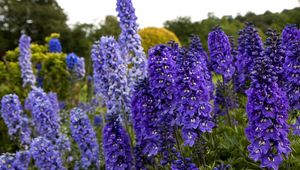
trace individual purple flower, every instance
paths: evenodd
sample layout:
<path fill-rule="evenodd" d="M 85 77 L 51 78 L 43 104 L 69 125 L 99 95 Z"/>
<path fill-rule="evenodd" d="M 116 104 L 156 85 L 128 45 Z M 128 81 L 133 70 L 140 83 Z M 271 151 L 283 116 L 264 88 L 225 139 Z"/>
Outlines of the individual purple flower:
<path fill-rule="evenodd" d="M 26 150 L 27 151 L 18 151 L 18 152 L 13 154 L 9 153 L 5 153 L 0 155 L 0 170 L 10 170 L 14 169 L 19 170 L 27 170 L 29 166 L 30 162 L 31 156 L 30 152 Z"/>
<path fill-rule="evenodd" d="M 286 54 L 285 62 L 283 66 L 284 67 L 285 83 L 285 90 L 287 93 L 291 110 L 300 110 L 300 30 L 297 35 L 294 31 L 291 31 L 295 29 L 294 28 L 290 28 L 290 32 L 293 32 L 288 35 L 284 35 L 288 33 L 288 27 L 287 27 L 284 32 L 284 33 L 283 37 L 287 37 L 283 39 L 285 43 L 283 43 L 283 46 L 286 47 L 285 56 Z"/>
<path fill-rule="evenodd" d="M 210 99 L 211 101 L 214 97 L 214 84 L 212 80 L 212 74 L 209 67 L 210 67 L 209 64 L 210 63 L 208 59 L 207 53 L 203 49 L 201 41 L 199 37 L 194 35 L 194 36 L 191 37 L 191 43 L 190 41 L 189 51 L 191 51 L 195 53 L 195 54 L 198 58 L 198 60 L 202 65 L 201 70 L 202 68 L 202 72 L 204 72 L 204 79 L 208 82 L 206 83 L 210 94 Z"/>
<path fill-rule="evenodd" d="M 155 106 L 155 102 L 154 98 L 151 93 L 149 84 L 149 80 L 150 79 L 146 78 L 139 82 L 136 86 L 133 95 L 131 103 L 132 103 L 131 107 L 133 122 L 133 126 L 135 131 L 136 137 L 135 155 L 136 161 L 136 169 L 145 169 L 146 164 L 150 165 L 153 164 L 152 160 L 153 156 L 157 155 L 159 151 L 160 141 L 160 137 L 157 120 L 158 120 L 157 110 Z"/>
<path fill-rule="evenodd" d="M 300 117 L 298 117 L 295 124 L 293 126 L 293 133 L 296 135 L 300 136 Z"/>
<path fill-rule="evenodd" d="M 54 38 L 50 39 L 50 40 L 48 44 L 49 48 L 49 52 L 54 53 L 61 53 L 62 51 L 62 47 L 60 42 L 58 38 Z"/>
<path fill-rule="evenodd" d="M 58 113 L 57 111 L 51 102 L 48 95 L 40 88 L 34 88 L 29 94 L 28 99 L 29 107 L 32 114 L 32 120 L 35 127 L 35 129 L 38 134 L 38 135 L 46 137 L 52 141 L 55 141 L 57 137 L 59 137 L 60 132 L 59 131 L 60 127 L 59 122 L 60 118 Z"/>
<path fill-rule="evenodd" d="M 267 55 L 271 60 L 271 65 L 273 73 L 280 88 L 281 87 L 282 88 L 285 82 L 284 80 L 285 76 L 284 75 L 284 71 L 283 66 L 285 58 L 285 51 L 283 47 L 282 46 L 282 41 L 280 38 L 278 33 L 274 30 L 268 30 L 266 33 L 268 37 L 267 38 L 265 44 L 266 48 L 265 49 L 265 55 Z"/>
<path fill-rule="evenodd" d="M 20 39 L 19 42 L 19 63 L 21 70 L 21 75 L 23 82 L 23 87 L 28 86 L 26 85 L 35 86 L 36 80 L 35 76 L 33 73 L 31 59 L 31 53 L 30 46 L 31 38 L 28 36 L 23 34 Z"/>
<path fill-rule="evenodd" d="M 122 48 L 122 54 L 125 58 L 125 62 L 132 65 L 133 66 L 129 69 L 128 78 L 128 85 L 131 89 L 131 93 L 134 87 L 134 86 L 137 81 L 142 79 L 146 76 L 147 72 L 146 67 L 146 57 L 142 47 L 141 39 L 138 33 L 138 25 L 136 21 L 137 19 L 133 5 L 131 0 L 117 0 L 117 7 L 116 9 L 118 13 L 118 17 L 120 18 L 120 26 L 122 31 L 119 38 L 119 43 Z"/>
<path fill-rule="evenodd" d="M 26 115 L 23 111 L 23 109 L 18 96 L 14 94 L 10 94 L 2 97 L 1 104 L 1 109 L 2 117 L 9 130 L 9 135 L 14 137 L 17 136 L 20 138 L 21 144 L 26 145 L 30 144 L 31 138 L 31 132 L 30 123 L 27 116 Z"/>
<path fill-rule="evenodd" d="M 230 164 L 224 165 L 226 164 L 221 163 L 221 164 L 213 168 L 213 170 L 229 170 L 231 168 Z"/>
<path fill-rule="evenodd" d="M 32 141 L 30 150 L 35 163 L 35 166 L 39 168 L 40 169 L 50 169 L 61 170 L 65 170 L 65 168 L 63 166 L 62 156 L 61 154 L 53 144 L 51 141 L 44 137 L 40 137 L 42 136 L 36 138 Z"/>
<path fill-rule="evenodd" d="M 208 38 L 208 47 L 210 52 L 211 64 L 212 69 L 218 74 L 220 74 L 225 77 L 224 78 L 225 82 L 228 82 L 232 77 L 236 68 L 233 65 L 233 57 L 231 54 L 231 48 L 229 40 L 227 36 L 224 32 L 220 27 L 216 27 L 213 31 L 209 33 Z"/>
<path fill-rule="evenodd" d="M 101 115 L 95 115 L 94 117 L 94 121 L 93 125 L 97 127 L 101 127 L 103 125 L 103 121 Z"/>
<path fill-rule="evenodd" d="M 103 144 L 105 159 L 105 166 L 107 170 L 116 170 L 114 169 L 123 170 L 130 170 L 132 167 L 132 159 L 130 145 L 130 140 L 128 135 L 122 126 L 120 121 L 117 115 L 113 113 L 108 113 L 106 121 L 107 122 L 103 130 Z"/>
<path fill-rule="evenodd" d="M 181 48 L 179 54 L 176 58 L 177 67 L 177 72 L 175 81 L 176 83 L 176 91 L 177 89 L 176 99 L 178 107 L 177 109 L 180 123 L 182 126 L 182 132 L 185 145 L 193 146 L 196 140 L 201 133 L 211 132 L 214 125 L 211 114 L 212 107 L 210 103 L 209 104 L 210 96 L 209 90 L 207 87 L 207 82 L 205 79 L 205 74 L 203 71 L 204 63 L 198 60 L 197 54 L 184 48 Z"/>
<path fill-rule="evenodd" d="M 75 53 L 71 53 L 67 55 L 66 60 L 67 67 L 70 72 L 71 70 L 71 73 L 75 75 L 78 79 L 82 79 L 85 75 L 85 65 L 84 58 L 82 57 L 78 57 Z"/>
<path fill-rule="evenodd" d="M 75 108 L 71 110 L 70 115 L 70 126 L 72 137 L 77 144 L 80 150 L 81 154 L 81 167 L 84 169 L 88 169 L 92 167 L 94 164 L 98 169 L 100 165 L 99 150 L 99 146 L 98 146 L 96 134 L 93 129 L 90 123 L 88 116 L 87 116 L 85 111 L 79 108 Z"/>
<path fill-rule="evenodd" d="M 162 157 L 161 164 L 164 165 L 170 162 L 172 158 L 170 151 L 175 145 L 174 131 L 174 127 L 176 123 L 175 100 L 176 88 L 175 83 L 176 69 L 175 71 L 176 66 L 175 59 L 178 54 L 179 49 L 177 44 L 172 42 L 167 45 L 158 45 L 154 47 L 149 50 L 148 67 L 149 79 L 150 91 L 153 96 L 154 100 L 155 106 L 157 110 L 155 114 L 157 114 L 157 126 L 156 128 L 161 137 L 160 138 L 161 146 L 158 147 L 159 152 L 162 153 Z"/>

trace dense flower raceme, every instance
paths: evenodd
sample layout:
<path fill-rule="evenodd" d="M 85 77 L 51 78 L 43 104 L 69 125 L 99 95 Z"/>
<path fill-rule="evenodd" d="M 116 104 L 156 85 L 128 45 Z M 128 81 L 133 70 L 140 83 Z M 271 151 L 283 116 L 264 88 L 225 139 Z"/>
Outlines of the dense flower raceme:
<path fill-rule="evenodd" d="M 203 70 L 203 64 L 198 58 L 197 54 L 184 48 L 181 48 L 179 54 L 176 58 L 177 67 L 176 83 L 177 97 L 176 102 L 177 100 L 178 109 L 177 109 L 180 119 L 180 124 L 182 124 L 182 129 L 183 137 L 185 145 L 193 146 L 200 133 L 211 132 L 214 125 L 211 114 L 212 107 L 209 102 L 210 96 L 207 86 L 207 82 Z"/>
<path fill-rule="evenodd" d="M 283 159 L 283 155 L 287 156 L 291 151 L 290 147 L 290 143 L 288 139 L 288 126 L 287 122 L 288 114 L 288 102 L 285 93 L 278 87 L 276 83 L 272 83 L 269 85 L 263 84 L 260 86 L 251 88 L 246 92 L 248 97 L 247 110 L 249 121 L 248 126 L 246 129 L 246 135 L 248 139 L 251 143 L 248 147 L 250 153 L 249 157 L 256 161 L 261 161 L 261 167 L 271 168 L 277 170 L 279 166 Z"/>
<path fill-rule="evenodd" d="M 129 87 L 133 90 L 134 86 L 137 81 L 142 79 L 146 76 L 147 72 L 146 67 L 146 57 L 142 47 L 141 40 L 141 39 L 138 33 L 138 26 L 137 21 L 136 23 L 137 18 L 135 14 L 135 10 L 131 1 L 132 0 L 117 0 L 117 8 L 118 16 L 120 19 L 120 26 L 122 31 L 120 35 L 119 40 L 120 45 L 122 48 L 122 56 L 126 57 L 125 59 L 127 63 L 128 64 L 132 64 L 132 66 L 130 70 L 129 69 L 128 79 Z"/>
<path fill-rule="evenodd" d="M 299 30 L 298 29 L 296 25 L 294 24 L 289 24 L 287 25 L 286 25 L 282 32 L 282 44 L 283 48 L 287 49 L 286 48 L 290 45 L 289 44 L 297 39 L 297 35 Z"/>
<path fill-rule="evenodd" d="M 158 120 L 157 110 L 155 106 L 154 99 L 150 91 L 149 80 L 150 79 L 146 78 L 139 82 L 136 86 L 133 95 L 131 103 L 133 104 L 131 108 L 132 112 L 133 123 L 136 136 L 136 145 L 135 149 L 136 167 L 138 169 L 144 169 L 146 164 L 151 164 L 151 158 L 157 154 L 159 150 L 160 142 L 160 135 L 157 128 L 158 124 L 157 120 Z"/>
<path fill-rule="evenodd" d="M 209 62 L 207 54 L 203 48 L 202 45 L 200 38 L 197 36 L 193 36 L 192 35 L 190 44 L 189 49 L 189 51 L 194 52 L 197 57 L 198 57 L 198 61 L 201 63 L 202 67 L 200 68 L 204 74 L 204 79 L 208 82 L 206 83 L 210 94 L 210 100 L 214 98 L 214 94 L 213 96 L 214 90 L 214 85 L 212 81 L 212 74 L 209 67 Z"/>
<path fill-rule="evenodd" d="M 291 34 L 289 37 L 289 41 L 287 41 L 285 47 L 286 45 L 286 51 L 285 55 L 286 55 L 284 66 L 284 70 L 285 72 L 284 74 L 286 79 L 285 86 L 285 90 L 286 90 L 289 101 L 290 106 L 292 110 L 300 110 L 300 32 L 298 29 L 298 35 L 296 34 Z"/>
<path fill-rule="evenodd" d="M 97 141 L 96 134 L 93 129 L 91 125 L 88 117 L 86 114 L 86 112 L 79 108 L 75 108 L 71 110 L 70 115 L 70 126 L 72 137 L 77 144 L 78 144 L 81 154 L 81 167 L 85 169 L 87 169 L 94 165 L 98 168 L 99 168 L 100 164 L 99 151 L 99 147 Z"/>
<path fill-rule="evenodd" d="M 85 65 L 84 58 L 82 57 L 78 57 L 75 53 L 71 53 L 67 55 L 66 60 L 67 67 L 76 77 L 80 79 L 84 77 L 85 75 Z"/>
<path fill-rule="evenodd" d="M 58 113 L 48 96 L 41 88 L 34 88 L 29 94 L 28 98 L 27 99 L 28 107 L 32 114 L 32 120 L 34 124 L 36 132 L 38 133 L 38 135 L 44 136 L 51 140 L 51 141 L 55 141 L 58 136 L 59 138 L 59 131 L 60 127 L 59 122 L 60 118 Z"/>
<path fill-rule="evenodd" d="M 30 162 L 30 160 L 31 156 L 30 151 L 18 151 L 18 152 L 13 154 L 9 153 L 5 153 L 0 155 L 0 170 L 27 170 L 29 166 Z"/>
<path fill-rule="evenodd" d="M 28 85 L 33 86 L 35 85 L 36 81 L 35 75 L 33 73 L 31 59 L 31 54 L 30 45 L 31 39 L 29 36 L 23 35 L 22 35 L 19 41 L 19 63 L 21 70 L 21 74 L 23 82 L 23 86 L 27 86 Z"/>
<path fill-rule="evenodd" d="M 123 128 L 119 118 L 118 113 L 113 113 L 109 112 L 106 119 L 106 124 L 103 131 L 103 143 L 105 159 L 105 165 L 107 170 L 116 170 L 114 169 L 123 170 L 129 170 L 132 168 L 132 164 L 133 160 L 132 159 L 130 145 L 130 141 L 129 137 L 124 128 Z"/>
<path fill-rule="evenodd" d="M 268 30 L 266 33 L 268 37 L 266 40 L 265 45 L 265 55 L 267 55 L 271 60 L 272 73 L 275 77 L 279 86 L 282 87 L 283 87 L 284 83 L 284 77 L 285 79 L 283 66 L 285 58 L 285 51 L 283 47 L 282 46 L 282 41 L 278 33 L 274 30 Z"/>
<path fill-rule="evenodd" d="M 22 144 L 30 144 L 31 138 L 31 132 L 30 123 L 26 115 L 23 111 L 23 109 L 18 96 L 14 94 L 4 95 L 1 101 L 1 109 L 2 117 L 9 130 L 9 134 L 12 136 L 16 135 L 20 137 L 20 140 Z"/>
<path fill-rule="evenodd" d="M 154 47 L 149 50 L 148 67 L 150 91 L 154 98 L 154 102 L 156 106 L 157 110 L 156 112 L 157 116 L 157 131 L 160 135 L 160 139 L 161 144 L 158 148 L 160 153 L 162 153 L 162 157 L 161 164 L 163 165 L 171 161 L 173 157 L 171 154 L 170 150 L 172 150 L 175 144 L 174 131 L 174 127 L 176 123 L 175 100 L 175 95 L 176 91 L 175 84 L 175 79 L 176 73 L 175 68 L 176 64 L 174 59 L 178 54 L 179 49 L 177 44 L 171 42 L 167 45 L 158 45 Z"/>
<path fill-rule="evenodd" d="M 233 65 L 233 57 L 231 54 L 231 48 L 229 40 L 227 36 L 224 32 L 220 27 L 216 27 L 213 31 L 209 33 L 208 38 L 208 47 L 210 52 L 211 66 L 214 71 L 218 74 L 220 74 L 225 77 L 224 78 L 225 82 L 228 82 L 232 77 L 236 68 Z"/>
<path fill-rule="evenodd" d="M 61 170 L 65 170 L 65 168 L 63 166 L 62 155 L 52 142 L 46 138 L 41 136 L 36 138 L 32 140 L 30 151 L 34 160 L 35 164 L 35 166 L 39 168 L 40 169 L 45 169 Z"/>
<path fill-rule="evenodd" d="M 49 48 L 49 52 L 54 53 L 61 53 L 62 51 L 62 47 L 60 42 L 58 38 L 54 38 L 50 39 L 50 40 L 48 44 Z"/>

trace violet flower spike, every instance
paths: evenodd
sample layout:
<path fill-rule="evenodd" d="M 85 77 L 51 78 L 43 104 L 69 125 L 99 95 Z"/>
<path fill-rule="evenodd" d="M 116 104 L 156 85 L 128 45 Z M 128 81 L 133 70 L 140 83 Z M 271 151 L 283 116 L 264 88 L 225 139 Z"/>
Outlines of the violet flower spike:
<path fill-rule="evenodd" d="M 22 170 L 27 170 L 29 167 L 31 156 L 31 155 L 30 151 L 26 151 L 28 150 L 24 151 L 19 151 L 16 153 L 10 154 L 12 153 L 4 153 L 0 155 L 0 169 L 3 170 L 9 170 L 13 169 Z"/>
<path fill-rule="evenodd" d="M 33 72 L 31 60 L 31 51 L 30 46 L 31 38 L 28 36 L 23 34 L 20 38 L 19 43 L 19 63 L 21 70 L 21 75 L 23 82 L 23 87 L 28 86 L 26 85 L 35 86 L 36 80 L 35 76 Z"/>
<path fill-rule="evenodd" d="M 51 53 L 61 53 L 62 51 L 62 47 L 60 42 L 58 38 L 53 38 L 49 41 L 48 45 L 50 54 Z"/>

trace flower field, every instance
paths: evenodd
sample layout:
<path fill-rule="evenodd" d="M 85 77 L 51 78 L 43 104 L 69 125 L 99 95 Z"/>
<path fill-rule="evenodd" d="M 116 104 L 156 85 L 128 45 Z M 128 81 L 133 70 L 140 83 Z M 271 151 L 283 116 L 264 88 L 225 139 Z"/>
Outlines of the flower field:
<path fill-rule="evenodd" d="M 4 64 L 0 63 L 0 72 L 5 73 L 1 87 L 0 126 L 1 131 L 0 170 L 65 170 L 69 169 L 82 170 L 92 169 L 121 170 L 232 170 L 248 170 L 270 169 L 300 170 L 300 29 L 294 24 L 286 25 L 281 33 L 271 28 L 266 32 L 266 40 L 262 39 L 255 25 L 247 22 L 238 33 L 238 40 L 226 34 L 222 27 L 216 25 L 208 35 L 208 40 L 204 42 L 196 35 L 191 35 L 187 46 L 170 39 L 169 43 L 153 45 L 147 52 L 143 48 L 134 7 L 131 0 L 117 0 L 116 6 L 121 30 L 119 37 L 107 36 L 98 37 L 92 46 L 88 60 L 73 53 L 66 54 L 61 51 L 64 44 L 60 42 L 60 35 L 55 33 L 46 38 L 46 45 L 32 43 L 31 36 L 24 34 L 20 36 L 18 48 L 5 54 Z M 204 50 L 202 43 L 207 43 L 208 51 Z M 143 31 L 155 32 L 154 28 Z M 3 88 L 10 85 L 10 89 Z"/>

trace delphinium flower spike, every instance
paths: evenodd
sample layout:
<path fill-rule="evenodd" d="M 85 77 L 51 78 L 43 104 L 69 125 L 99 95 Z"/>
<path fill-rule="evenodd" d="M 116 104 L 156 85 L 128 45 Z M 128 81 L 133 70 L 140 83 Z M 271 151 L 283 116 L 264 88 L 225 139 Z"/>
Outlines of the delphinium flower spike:
<path fill-rule="evenodd" d="M 47 94 L 40 88 L 34 88 L 29 94 L 28 99 L 29 107 L 32 114 L 32 120 L 35 126 L 35 129 L 38 134 L 39 135 L 44 136 L 51 140 L 51 141 L 55 141 L 58 136 L 59 138 L 59 131 L 60 127 L 59 122 L 60 118 L 58 113 L 54 106 L 52 104 Z"/>
<path fill-rule="evenodd" d="M 189 47 L 189 51 L 194 52 L 197 57 L 198 57 L 198 61 L 202 64 L 202 67 L 200 68 L 204 74 L 204 79 L 208 82 L 206 83 L 210 94 L 210 99 L 211 101 L 214 97 L 213 92 L 214 94 L 214 84 L 212 80 L 212 74 L 210 68 L 210 62 L 209 62 L 207 54 L 203 48 L 202 45 L 200 38 L 197 36 L 193 35 L 191 38 L 190 46 Z"/>
<path fill-rule="evenodd" d="M 70 72 L 76 77 L 79 79 L 82 79 L 85 75 L 85 65 L 84 58 L 82 57 L 78 57 L 75 53 L 71 53 L 67 55 L 66 60 L 67 67 Z"/>
<path fill-rule="evenodd" d="M 178 54 L 178 45 L 172 42 L 167 45 L 158 45 L 154 47 L 149 50 L 148 67 L 150 91 L 154 98 L 154 102 L 156 106 L 157 110 L 156 112 L 157 116 L 157 133 L 159 133 L 161 137 L 160 140 L 161 144 L 158 148 L 159 152 L 162 153 L 162 157 L 161 164 L 164 165 L 170 162 L 173 158 L 170 151 L 174 148 L 175 144 L 175 139 L 173 133 L 176 122 L 175 101 L 175 92 L 176 94 L 175 81 L 176 72 L 175 69 L 175 58 Z"/>
<path fill-rule="evenodd" d="M 36 80 L 35 76 L 33 73 L 31 59 L 31 54 L 30 45 L 31 39 L 30 37 L 26 35 L 22 35 L 19 41 L 19 65 L 20 65 L 23 83 L 23 87 L 28 86 L 26 85 L 35 86 Z"/>
<path fill-rule="evenodd" d="M 26 150 L 27 151 L 19 151 L 16 153 L 10 154 L 12 153 L 5 153 L 0 155 L 0 169 L 3 170 L 27 170 L 29 166 L 31 157 L 31 155 L 30 151 Z"/>
<path fill-rule="evenodd" d="M 93 129 L 90 123 L 88 116 L 87 116 L 85 111 L 79 108 L 73 108 L 70 113 L 70 127 L 73 140 L 74 139 L 78 146 L 80 150 L 81 154 L 81 167 L 84 169 L 88 169 L 92 167 L 93 165 L 99 168 L 100 164 L 99 151 L 99 147 L 97 141 L 96 134 Z"/>
<path fill-rule="evenodd" d="M 213 31 L 209 33 L 208 38 L 208 47 L 210 52 L 211 66 L 214 71 L 218 74 L 220 74 L 224 77 L 224 81 L 227 82 L 231 79 L 234 73 L 235 69 L 233 65 L 233 57 L 231 54 L 231 48 L 230 43 L 228 37 L 220 27 L 216 27 Z"/>
<path fill-rule="evenodd" d="M 248 122 L 248 126 L 245 131 L 247 137 L 251 144 L 247 147 L 250 153 L 249 157 L 256 161 L 261 161 L 261 168 L 268 168 L 277 170 L 283 159 L 283 155 L 287 156 L 291 152 L 289 139 L 288 138 L 288 126 L 287 122 L 288 114 L 288 101 L 285 93 L 278 86 L 276 82 L 276 78 L 273 74 L 270 56 L 265 55 L 263 51 L 256 54 L 256 55 L 252 69 L 251 78 L 252 82 L 250 87 L 246 92 L 248 99 L 247 106 Z"/>
<path fill-rule="evenodd" d="M 285 58 L 285 51 L 282 45 L 282 41 L 278 33 L 274 30 L 269 29 L 266 33 L 267 37 L 268 36 L 265 43 L 265 55 L 269 56 L 272 62 L 271 65 L 273 72 L 272 72 L 274 75 L 279 86 L 279 87 L 283 88 L 284 82 L 285 84 L 284 77 L 285 79 L 283 66 Z"/>
<path fill-rule="evenodd" d="M 35 164 L 35 166 L 39 168 L 40 169 L 44 169 L 44 170 L 48 169 L 59 170 L 65 170 L 65 168 L 63 166 L 62 156 L 61 154 L 53 144 L 51 141 L 44 137 L 40 137 L 42 136 L 36 138 L 32 141 L 30 151 L 34 160 Z"/>
<path fill-rule="evenodd" d="M 214 126 L 211 113 L 212 107 L 209 102 L 210 96 L 207 86 L 207 82 L 205 78 L 204 72 L 202 72 L 205 63 L 198 60 L 197 54 L 184 48 L 181 48 L 179 54 L 176 58 L 177 67 L 176 82 L 177 97 L 176 99 L 178 106 L 177 110 L 180 118 L 180 123 L 183 127 L 182 128 L 182 132 L 185 145 L 193 146 L 196 139 L 200 137 L 199 134 L 207 132 L 212 132 L 212 129 Z"/>
<path fill-rule="evenodd" d="M 285 56 L 286 56 L 284 65 L 285 85 L 285 90 L 287 93 L 291 110 L 300 110 L 300 31 L 294 26 L 287 26 L 284 30 L 282 35 L 283 39 L 283 46 L 285 49 Z"/>
<path fill-rule="evenodd" d="M 60 42 L 58 38 L 54 38 L 50 39 L 50 40 L 48 44 L 49 48 L 49 52 L 54 53 L 61 53 L 62 51 L 62 47 Z"/>
<path fill-rule="evenodd" d="M 56 113 L 60 113 L 58 112 L 60 111 L 58 98 L 56 93 L 52 92 L 49 92 L 48 95 L 48 97 L 52 105 L 54 110 L 55 110 Z"/>
<path fill-rule="evenodd" d="M 152 165 L 154 164 L 153 160 L 153 156 L 157 155 L 159 150 L 160 142 L 160 135 L 157 128 L 158 126 L 158 115 L 156 114 L 157 110 L 155 106 L 154 99 L 150 91 L 149 80 L 150 79 L 146 78 L 139 82 L 136 86 L 133 95 L 131 103 L 132 103 L 131 107 L 133 122 L 133 126 L 135 131 L 136 137 L 135 155 L 136 161 L 136 169 L 145 169 L 145 165 Z"/>
<path fill-rule="evenodd" d="M 104 57 L 105 64 L 104 62 L 103 68 L 107 74 L 105 75 L 109 81 L 107 83 L 107 88 L 106 105 L 107 111 L 106 120 L 106 124 L 103 130 L 103 142 L 105 158 L 105 163 L 106 169 L 131 169 L 132 165 L 131 149 L 130 144 L 130 140 L 128 135 L 122 125 L 123 122 L 127 128 L 128 124 L 129 102 L 128 95 L 129 97 L 129 90 L 127 86 L 126 72 L 126 68 L 124 59 L 120 56 L 120 48 L 118 44 L 113 37 L 103 37 L 100 39 L 99 50 L 100 56 Z"/>
<path fill-rule="evenodd" d="M 131 64 L 133 66 L 129 69 L 128 78 L 128 85 L 131 89 L 131 93 L 133 90 L 134 86 L 137 81 L 142 79 L 146 76 L 147 72 L 146 67 L 146 57 L 142 47 L 141 39 L 138 33 L 138 25 L 136 21 L 137 19 L 133 5 L 131 0 L 117 0 L 117 8 L 118 16 L 120 20 L 120 26 L 122 31 L 119 38 L 119 43 L 122 48 L 122 56 L 125 60 L 127 64 Z"/>
<path fill-rule="evenodd" d="M 30 123 L 26 115 L 23 111 L 23 109 L 18 96 L 14 94 L 10 94 L 2 97 L 1 104 L 1 109 L 2 117 L 9 130 L 9 135 L 14 136 L 12 137 L 16 136 L 20 137 L 21 144 L 25 145 L 29 145 L 31 140 L 31 132 Z"/>

